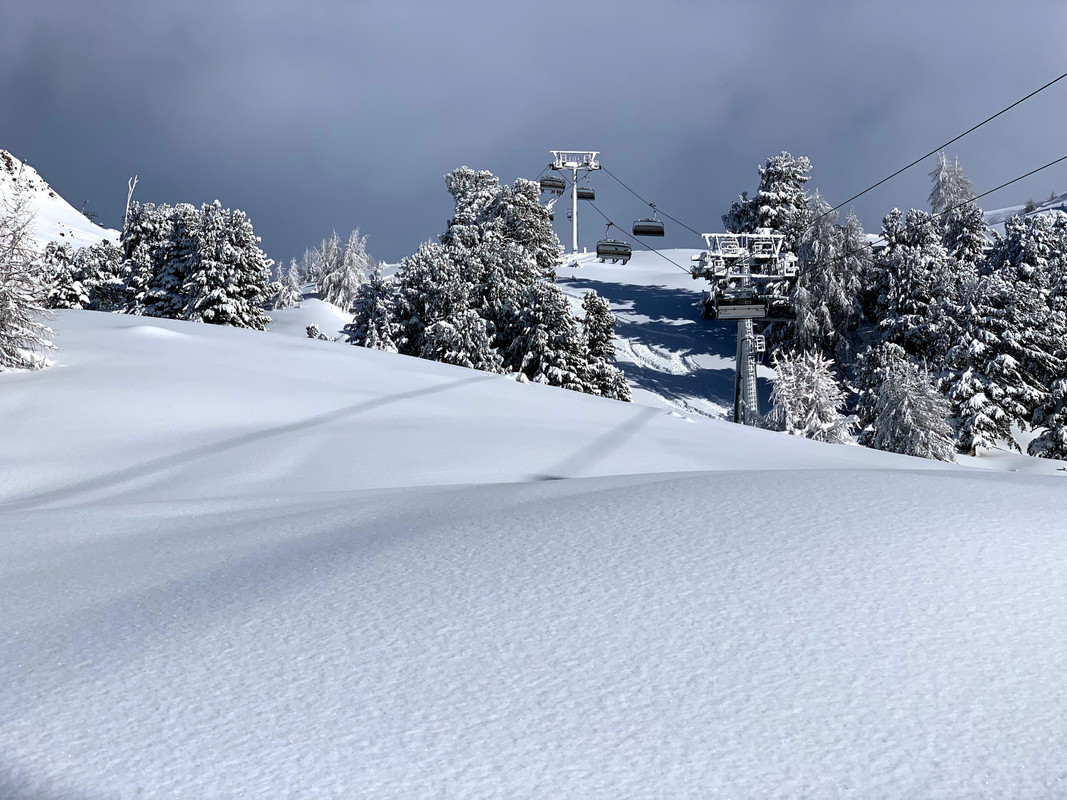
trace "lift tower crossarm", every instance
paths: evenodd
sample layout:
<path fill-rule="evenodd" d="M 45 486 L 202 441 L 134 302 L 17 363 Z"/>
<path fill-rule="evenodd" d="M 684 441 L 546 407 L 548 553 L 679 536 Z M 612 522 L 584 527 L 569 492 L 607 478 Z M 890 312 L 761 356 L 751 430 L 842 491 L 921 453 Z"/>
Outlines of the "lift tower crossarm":
<path fill-rule="evenodd" d="M 787 299 L 772 287 L 791 284 L 798 276 L 796 255 L 783 251 L 784 236 L 764 227 L 751 233 L 712 233 L 702 234 L 707 246 L 707 251 L 694 256 L 691 271 L 694 278 L 705 278 L 712 282 L 712 293 L 708 300 L 716 320 L 737 320 L 737 341 L 733 422 L 748 425 L 758 424 L 759 412 L 756 388 L 756 353 L 763 349 L 754 329 L 754 320 L 773 318 L 772 309 Z"/>
<path fill-rule="evenodd" d="M 551 150 L 553 159 L 549 166 L 552 170 L 562 170 L 566 169 L 572 171 L 572 248 L 576 256 L 578 252 L 578 170 L 588 171 L 599 170 L 601 167 L 597 159 L 600 151 L 579 151 Z"/>

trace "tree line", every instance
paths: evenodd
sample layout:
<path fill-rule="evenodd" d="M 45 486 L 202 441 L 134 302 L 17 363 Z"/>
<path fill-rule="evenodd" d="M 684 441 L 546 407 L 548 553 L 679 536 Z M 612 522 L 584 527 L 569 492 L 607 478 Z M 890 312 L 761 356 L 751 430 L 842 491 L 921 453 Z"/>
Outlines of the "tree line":
<path fill-rule="evenodd" d="M 774 428 L 839 442 L 855 429 L 860 443 L 880 449 L 948 460 L 957 452 L 970 454 L 1002 444 L 1018 449 L 1012 428 L 1038 430 L 1028 447 L 1030 455 L 1067 459 L 1067 213 L 1021 214 L 1006 221 L 1003 234 L 987 227 L 970 181 L 958 163 L 941 154 L 931 175 L 930 210 L 890 211 L 883 219 L 878 247 L 873 247 L 853 212 L 842 223 L 822 197 L 804 191 L 811 169 L 810 160 L 783 152 L 760 167 L 760 187 L 755 197 L 741 196 L 722 219 L 729 230 L 740 232 L 768 226 L 782 233 L 799 260 L 799 279 L 790 294 L 796 321 L 766 326 L 779 376 L 771 397 L 777 405 L 767 420 Z"/>

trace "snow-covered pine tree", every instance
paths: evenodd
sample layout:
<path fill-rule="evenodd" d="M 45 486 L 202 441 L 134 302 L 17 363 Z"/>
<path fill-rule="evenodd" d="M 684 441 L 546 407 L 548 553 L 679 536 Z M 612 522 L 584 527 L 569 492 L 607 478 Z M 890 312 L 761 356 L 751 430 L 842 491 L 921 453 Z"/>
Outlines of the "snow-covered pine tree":
<path fill-rule="evenodd" d="M 588 359 L 582 334 L 570 309 L 566 296 L 556 284 L 541 280 L 528 289 L 522 317 L 522 331 L 512 343 L 513 360 L 521 359 L 519 371 L 531 381 L 589 393 L 591 388 L 585 381 Z"/>
<path fill-rule="evenodd" d="M 858 443 L 864 446 L 870 446 L 877 406 L 881 388 L 891 368 L 908 360 L 907 353 L 897 344 L 884 341 L 877 341 L 860 353 L 856 361 L 855 374 L 855 391 L 856 395 L 855 408 L 858 420 Z"/>
<path fill-rule="evenodd" d="M 344 310 L 351 310 L 358 289 L 366 281 L 366 272 L 370 266 L 370 258 L 366 250 L 367 236 L 361 236 L 358 228 L 352 231 L 340 258 L 334 263 L 324 262 L 324 273 L 319 282 L 321 298 Z"/>
<path fill-rule="evenodd" d="M 190 204 L 182 203 L 173 207 L 159 206 L 159 213 L 165 216 L 165 223 L 161 227 L 161 238 L 152 251 L 152 272 L 139 299 L 139 313 L 149 316 L 173 319 L 183 319 L 188 314 L 189 300 L 186 290 L 186 284 L 190 275 L 197 267 L 199 256 L 199 241 L 202 212 Z"/>
<path fill-rule="evenodd" d="M 395 313 L 397 335 L 395 342 L 400 353 L 498 373 L 501 369 L 500 355 L 492 348 L 489 334 L 483 319 L 470 307 L 470 284 L 464 281 L 447 247 L 434 243 L 424 243 L 414 255 L 403 260 L 396 274 Z"/>
<path fill-rule="evenodd" d="M 86 292 L 89 300 L 88 309 L 100 311 L 116 311 L 122 308 L 125 300 L 126 288 L 122 278 L 122 250 L 109 240 L 102 240 L 87 247 L 77 249 L 73 255 L 75 273 Z"/>
<path fill-rule="evenodd" d="M 1004 235 L 990 251 L 982 271 L 986 273 L 998 272 L 1008 281 L 1029 284 L 1045 291 L 1051 287 L 1052 279 L 1050 265 L 1059 253 L 1063 243 L 1060 231 L 1055 227 L 1057 223 L 1047 215 L 1021 216 L 1015 215 L 1004 222 Z"/>
<path fill-rule="evenodd" d="M 322 257 L 318 249 L 313 247 L 305 250 L 300 262 L 300 275 L 301 283 L 312 283 L 317 288 L 322 269 Z"/>
<path fill-rule="evenodd" d="M 884 339 L 900 344 L 909 354 L 933 363 L 940 363 L 950 345 L 950 326 L 940 304 L 934 301 L 943 295 L 951 280 L 951 266 L 938 229 L 931 217 L 923 211 L 911 209 L 898 229 L 900 218 L 896 210 L 886 217 L 883 235 L 891 242 L 879 259 L 879 276 L 881 280 L 879 302 L 882 311 L 879 323 Z"/>
<path fill-rule="evenodd" d="M 126 286 L 125 309 L 130 313 L 143 314 L 145 295 L 170 245 L 172 221 L 171 216 L 172 209 L 167 204 L 157 207 L 150 203 L 142 204 L 135 201 L 130 204 L 120 240 L 123 256 L 123 282 Z"/>
<path fill-rule="evenodd" d="M 291 259 L 288 269 L 278 282 L 279 289 L 273 301 L 273 309 L 284 309 L 299 305 L 303 300 L 301 288 L 300 269 L 295 259 Z"/>
<path fill-rule="evenodd" d="M 802 219 L 808 204 L 808 198 L 804 191 L 804 184 L 810 179 L 811 163 L 807 157 L 795 157 L 784 151 L 778 155 L 770 157 L 763 166 L 759 167 L 760 185 L 756 196 L 750 199 L 745 192 L 722 217 L 726 230 L 732 232 L 751 232 L 760 227 L 771 228 L 786 236 L 786 248 L 790 250 L 795 248 L 803 224 Z"/>
<path fill-rule="evenodd" d="M 795 435 L 829 443 L 846 443 L 852 441 L 851 432 L 854 425 L 854 418 L 842 415 L 846 396 L 833 376 L 833 362 L 818 352 L 791 354 L 779 350 L 774 359 L 775 375 L 771 395 L 772 409 L 765 419 L 768 427 Z"/>
<path fill-rule="evenodd" d="M 477 171 L 463 165 L 445 175 L 446 186 L 454 201 L 455 208 L 453 217 L 448 224 L 448 230 L 441 237 L 441 243 L 447 245 L 459 238 L 462 245 L 468 247 L 474 247 L 480 238 L 479 228 L 501 192 L 499 179 L 487 170 Z"/>
<path fill-rule="evenodd" d="M 949 255 L 959 262 L 961 277 L 976 272 L 985 255 L 990 242 L 990 230 L 986 224 L 982 210 L 976 203 L 971 202 L 944 215 L 941 220 L 942 230 L 942 240 Z"/>
<path fill-rule="evenodd" d="M 1033 427 L 1045 429 L 1029 443 L 1027 453 L 1032 456 L 1052 459 L 1067 460 L 1067 378 L 1061 378 L 1053 382 L 1044 401 L 1035 411 L 1033 417 Z"/>
<path fill-rule="evenodd" d="M 954 444 L 952 430 L 947 421 L 950 411 L 949 402 L 934 387 L 927 372 L 905 358 L 889 360 L 882 382 L 879 387 L 867 446 L 884 451 L 944 461 L 954 461 Z"/>
<path fill-rule="evenodd" d="M 555 280 L 557 268 L 562 258 L 564 248 L 551 226 L 551 211 L 540 203 L 540 188 L 537 182 L 519 178 L 513 185 L 502 187 L 489 215 L 492 230 L 500 235 L 505 242 L 518 244 L 536 265 L 536 273 L 530 273 L 524 262 L 518 262 L 512 278 L 522 286 L 531 285 L 535 279 Z"/>
<path fill-rule="evenodd" d="M 88 307 L 89 303 L 88 293 L 79 278 L 74 261 L 74 254 L 70 244 L 53 241 L 46 245 L 43 255 L 43 267 L 49 281 L 48 291 L 45 303 L 49 309 L 79 309 Z"/>
<path fill-rule="evenodd" d="M 314 280 L 320 297 L 324 297 L 324 283 L 327 275 L 335 274 L 340 270 L 343 252 L 338 234 L 334 231 L 330 236 L 322 240 L 319 247 L 312 250 L 314 260 L 307 270 L 308 280 Z"/>
<path fill-rule="evenodd" d="M 857 270 L 864 251 L 846 257 L 846 231 L 836 224 L 836 213 L 817 193 L 805 215 L 805 223 L 797 248 L 800 272 L 793 299 L 797 317 L 784 341 L 785 349 L 801 351 L 817 350 L 830 357 L 836 357 L 839 363 L 852 361 L 852 340 L 862 316 L 861 273 Z"/>
<path fill-rule="evenodd" d="M 938 156 L 937 164 L 929 174 L 933 184 L 928 200 L 932 214 L 936 215 L 973 200 L 975 196 L 973 184 L 964 172 L 956 157 L 951 163 L 942 151 Z"/>
<path fill-rule="evenodd" d="M 348 343 L 389 352 L 398 352 L 396 341 L 398 334 L 398 326 L 396 321 L 392 287 L 387 283 L 382 274 L 380 265 L 375 262 L 368 280 L 358 288 L 353 305 L 354 309 L 354 318 L 344 329 Z"/>
<path fill-rule="evenodd" d="M 586 382 L 596 393 L 604 397 L 629 402 L 632 398 L 629 386 L 622 371 L 615 366 L 616 354 L 614 340 L 615 315 L 611 312 L 609 304 L 594 291 L 585 292 L 582 304 L 585 314 L 582 326 L 588 362 Z"/>
<path fill-rule="evenodd" d="M 1057 369 L 1056 361 L 1046 360 L 1054 348 L 1045 331 L 1030 327 L 1024 320 L 1037 318 L 1031 303 L 999 272 L 972 281 L 964 287 L 956 319 L 958 326 L 955 344 L 948 350 L 946 362 L 954 374 L 946 383 L 952 408 L 958 448 L 973 455 L 979 447 L 990 449 L 999 441 L 1019 450 L 1011 434 L 1012 423 L 1025 428 L 1032 413 L 1045 399 L 1045 387 L 1035 373 L 1051 373 Z"/>
<path fill-rule="evenodd" d="M 209 323 L 264 330 L 269 320 L 263 309 L 271 294 L 271 261 L 259 247 L 260 240 L 255 234 L 251 223 L 242 211 L 225 209 L 217 202 L 202 207 L 197 235 L 197 261 L 186 280 L 183 291 L 188 300 L 186 318 Z"/>
<path fill-rule="evenodd" d="M 549 210 L 539 204 L 539 184 L 519 178 L 512 186 L 502 186 L 490 172 L 461 167 L 446 175 L 446 184 L 455 201 L 455 213 L 441 239 L 462 280 L 470 285 L 470 304 L 486 321 L 493 344 L 502 354 L 509 370 L 519 370 L 519 363 L 511 360 L 516 352 L 511 345 L 521 328 L 520 315 L 526 291 L 538 281 L 555 279 L 555 269 L 562 255 L 562 246 L 552 229 Z"/>
<path fill-rule="evenodd" d="M 43 351 L 51 349 L 50 330 L 41 322 L 48 287 L 43 278 L 45 272 L 33 238 L 34 218 L 25 195 L 16 194 L 12 199 L 0 198 L 0 369 L 38 369 L 45 365 Z"/>

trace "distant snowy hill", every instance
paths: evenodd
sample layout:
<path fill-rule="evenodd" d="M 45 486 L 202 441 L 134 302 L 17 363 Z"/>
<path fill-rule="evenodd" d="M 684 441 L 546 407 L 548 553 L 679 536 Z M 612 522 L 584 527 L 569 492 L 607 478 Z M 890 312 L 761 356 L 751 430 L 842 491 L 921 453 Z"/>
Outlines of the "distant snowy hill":
<path fill-rule="evenodd" d="M 9 199 L 19 192 L 29 198 L 31 209 L 35 214 L 36 239 L 43 248 L 50 240 L 69 244 L 75 248 L 87 246 L 105 239 L 117 241 L 120 232 L 95 225 L 51 188 L 32 166 L 27 165 L 5 150 L 0 150 L 0 199 Z"/>
<path fill-rule="evenodd" d="M 984 212 L 986 224 L 992 227 L 1002 226 L 1005 221 L 1013 216 L 1026 214 L 1024 205 L 1018 205 Z M 1067 213 L 1067 193 L 1063 193 L 1036 205 L 1036 209 L 1028 214 L 1045 214 L 1055 211 Z"/>

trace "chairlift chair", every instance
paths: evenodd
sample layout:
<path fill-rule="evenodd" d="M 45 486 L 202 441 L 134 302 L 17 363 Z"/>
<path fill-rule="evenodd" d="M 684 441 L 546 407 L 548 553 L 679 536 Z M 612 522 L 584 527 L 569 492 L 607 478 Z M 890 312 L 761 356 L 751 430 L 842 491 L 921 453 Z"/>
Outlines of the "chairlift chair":
<path fill-rule="evenodd" d="M 656 219 L 651 218 L 637 220 L 633 223 L 632 232 L 634 236 L 643 236 L 660 237 L 664 236 L 664 226 L 662 222 Z"/>
<path fill-rule="evenodd" d="M 624 266 L 632 256 L 632 249 L 628 243 L 619 240 L 611 239 L 605 239 L 598 241 L 596 248 L 596 255 L 599 261 L 603 264 L 607 258 L 614 264 L 621 261 Z"/>
<path fill-rule="evenodd" d="M 579 186 L 577 189 L 577 200 L 586 200 L 591 201 L 595 200 L 595 190 L 590 187 L 583 187 Z"/>
<path fill-rule="evenodd" d="M 566 183 L 562 177 L 552 175 L 548 175 L 540 179 L 540 186 L 541 192 L 550 192 L 556 194 L 562 194 L 566 188 Z"/>

